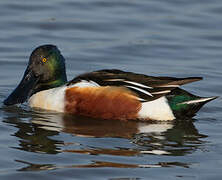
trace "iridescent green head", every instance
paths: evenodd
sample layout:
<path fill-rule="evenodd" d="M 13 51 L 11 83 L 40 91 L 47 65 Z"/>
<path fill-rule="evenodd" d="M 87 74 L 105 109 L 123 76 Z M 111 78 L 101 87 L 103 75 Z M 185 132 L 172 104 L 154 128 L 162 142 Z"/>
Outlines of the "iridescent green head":
<path fill-rule="evenodd" d="M 31 69 L 32 72 L 33 70 L 34 75 L 38 77 L 39 78 L 38 85 L 39 83 L 39 88 L 41 88 L 41 86 L 49 86 L 49 88 L 59 86 L 63 84 L 67 81 L 65 69 L 65 60 L 56 46 L 52 45 L 44 45 L 37 48 L 32 52 L 30 57 L 29 62 L 27 69 Z"/>
<path fill-rule="evenodd" d="M 15 104 L 22 103 L 27 100 L 30 96 L 37 92 L 60 86 L 66 83 L 67 79 L 65 69 L 65 60 L 56 46 L 52 45 L 44 45 L 36 48 L 31 54 L 27 68 L 22 79 L 20 83 L 17 87 L 9 96 L 4 102 L 5 105 L 11 105 Z"/>

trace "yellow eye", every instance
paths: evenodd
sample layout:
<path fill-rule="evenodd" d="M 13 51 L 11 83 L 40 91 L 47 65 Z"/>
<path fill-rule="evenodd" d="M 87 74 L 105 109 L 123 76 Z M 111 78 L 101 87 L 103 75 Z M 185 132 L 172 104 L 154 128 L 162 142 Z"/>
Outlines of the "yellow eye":
<path fill-rule="evenodd" d="M 44 58 L 41 60 L 45 63 L 47 60 L 48 59 Z"/>

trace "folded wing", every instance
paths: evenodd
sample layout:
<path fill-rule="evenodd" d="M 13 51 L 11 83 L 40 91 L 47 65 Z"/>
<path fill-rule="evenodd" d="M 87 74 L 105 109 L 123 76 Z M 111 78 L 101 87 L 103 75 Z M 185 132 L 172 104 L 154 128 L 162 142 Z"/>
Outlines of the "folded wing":
<path fill-rule="evenodd" d="M 159 98 L 168 94 L 174 89 L 179 87 L 182 85 L 193 82 L 198 81 L 203 79 L 200 77 L 175 78 L 171 77 L 156 77 L 139 74 L 112 69 L 113 70 L 102 70 L 84 74 L 80 75 L 69 82 L 68 85 L 71 85 L 82 82 L 88 82 L 92 84 L 93 85 L 104 86 L 108 86 L 123 87 L 135 93 L 140 101 L 142 102 L 146 102 L 154 100 Z"/>

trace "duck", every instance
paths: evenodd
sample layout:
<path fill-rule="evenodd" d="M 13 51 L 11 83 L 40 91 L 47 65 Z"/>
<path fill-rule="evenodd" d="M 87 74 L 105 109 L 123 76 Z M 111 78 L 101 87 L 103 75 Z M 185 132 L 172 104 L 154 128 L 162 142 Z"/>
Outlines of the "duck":
<path fill-rule="evenodd" d="M 202 77 L 190 77 L 182 78 L 157 76 L 150 76 L 131 72 L 127 72 L 116 69 L 105 69 L 82 74 L 67 82 L 65 63 L 65 59 L 58 48 L 55 45 L 47 44 L 38 47 L 31 53 L 28 64 L 21 81 L 11 94 L 3 101 L 4 105 L 9 106 L 23 103 L 27 101 L 30 107 L 75 115 L 85 116 L 93 118 L 97 118 L 105 120 L 111 119 L 122 120 L 138 120 L 147 121 L 151 120 L 162 121 L 169 121 L 177 119 L 193 117 L 205 103 L 209 102 L 217 98 L 216 96 L 208 97 L 202 97 L 194 95 L 180 88 L 180 86 L 193 82 L 202 80 Z"/>

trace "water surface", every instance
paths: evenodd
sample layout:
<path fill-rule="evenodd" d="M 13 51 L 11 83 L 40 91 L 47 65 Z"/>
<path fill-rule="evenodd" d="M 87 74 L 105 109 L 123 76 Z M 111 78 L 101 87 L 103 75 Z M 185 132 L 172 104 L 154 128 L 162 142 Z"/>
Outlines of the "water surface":
<path fill-rule="evenodd" d="M 0 179 L 7 179 L 71 179 L 93 179 L 126 180 L 155 179 L 221 179 L 222 154 L 221 131 L 222 103 L 220 98 L 206 105 L 195 118 L 187 121 L 179 120 L 175 122 L 150 123 L 127 121 L 104 121 L 30 109 L 27 105 L 8 107 L 3 106 L 2 102 L 18 83 L 23 75 L 30 53 L 37 46 L 48 43 L 57 45 L 66 59 L 68 80 L 81 73 L 100 69 L 113 68 L 153 75 L 161 75 L 182 77 L 189 76 L 204 76 L 204 81 L 191 84 L 184 87 L 188 91 L 201 96 L 220 96 L 222 87 L 221 83 L 222 51 L 222 24 L 221 20 L 222 12 L 222 2 L 218 0 L 211 1 L 171 0 L 130 1 L 132 0 L 92 1 L 88 0 L 84 1 L 75 0 L 53 1 L 46 0 L 42 1 L 11 0 L 0 2 L 0 104 L 0 155 Z"/>

